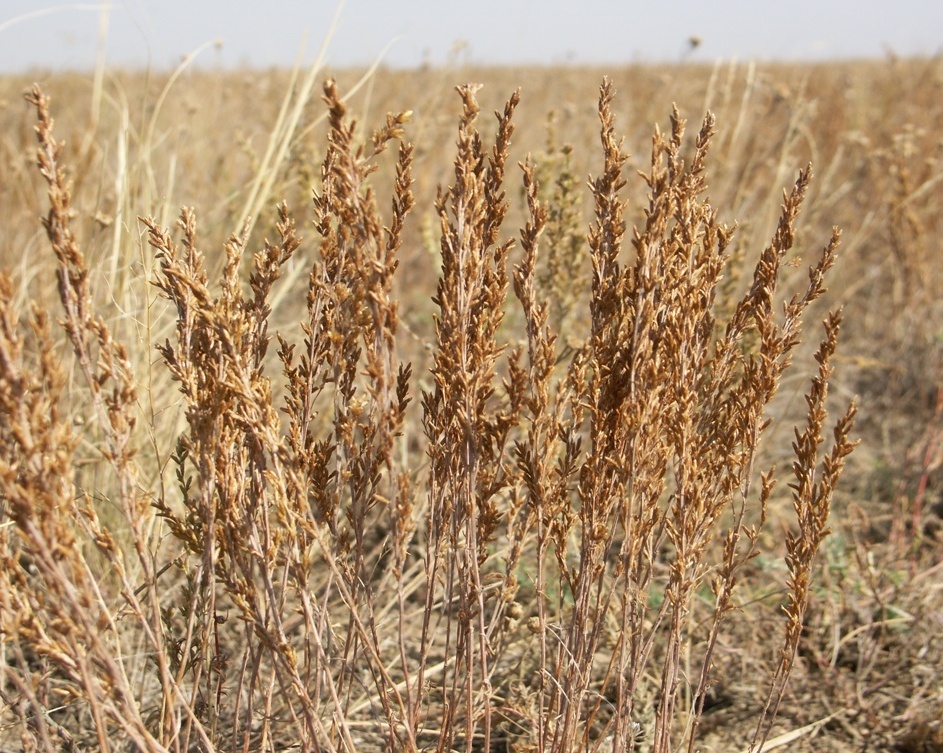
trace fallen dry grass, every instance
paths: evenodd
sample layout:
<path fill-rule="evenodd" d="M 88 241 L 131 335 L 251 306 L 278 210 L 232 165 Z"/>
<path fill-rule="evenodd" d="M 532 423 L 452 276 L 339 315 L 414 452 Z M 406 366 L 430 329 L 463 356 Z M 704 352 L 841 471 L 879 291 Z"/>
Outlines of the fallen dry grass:
<path fill-rule="evenodd" d="M 195 75 L 168 82 L 116 74 L 96 104 L 84 79 L 50 79 L 19 105 L 23 82 L 3 79 L 3 265 L 0 329 L 0 631 L 0 744 L 28 749 L 257 750 L 759 750 L 941 750 L 939 432 L 938 229 L 939 134 L 929 127 L 943 77 L 939 61 L 887 61 L 856 66 L 626 69 L 601 86 L 597 70 L 378 73 L 347 101 L 360 76 L 344 76 L 311 99 L 310 80 L 262 74 Z M 690 133 L 680 114 L 713 111 Z M 450 86 L 467 77 L 489 82 L 484 90 Z M 497 110 L 494 129 L 479 124 L 481 108 Z"/>

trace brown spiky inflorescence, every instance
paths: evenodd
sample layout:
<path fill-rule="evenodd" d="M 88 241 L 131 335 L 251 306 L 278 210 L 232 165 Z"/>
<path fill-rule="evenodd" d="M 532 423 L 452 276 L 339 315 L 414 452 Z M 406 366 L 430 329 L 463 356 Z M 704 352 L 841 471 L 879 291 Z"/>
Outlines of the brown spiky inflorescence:
<path fill-rule="evenodd" d="M 98 421 L 75 426 L 65 415 L 67 372 L 45 312 L 35 308 L 23 334 L 8 278 L 0 278 L 0 588 L 4 720 L 28 749 L 51 751 L 66 746 L 148 750 L 494 750 L 495 746 L 534 751 L 695 749 L 718 642 L 738 610 L 737 590 L 758 550 L 775 484 L 773 471 L 757 469 L 769 407 L 799 342 L 802 323 L 837 255 L 837 230 L 812 266 L 805 287 L 780 305 L 779 278 L 812 173 L 804 169 L 784 199 L 779 226 L 739 298 L 720 297 L 734 232 L 705 197 L 714 118 L 708 114 L 685 160 L 685 123 L 675 109 L 668 134 L 654 134 L 643 221 L 629 230 L 623 194 L 627 156 L 616 133 L 612 85 L 603 83 L 598 104 L 603 169 L 590 183 L 595 215 L 586 238 L 586 289 L 579 287 L 571 180 L 558 182 L 557 207 L 544 204 L 532 159 L 520 164 L 526 215 L 518 253 L 503 227 L 510 205 L 505 188 L 518 92 L 497 115 L 496 142 L 487 149 L 479 131 L 476 86 L 463 86 L 453 180 L 436 198 L 441 258 L 429 381 L 411 408 L 412 365 L 401 360 L 395 275 L 412 199 L 413 147 L 403 141 L 409 113 L 392 115 L 363 146 L 333 81 L 326 83 L 329 132 L 314 208 L 315 245 L 304 243 L 285 204 L 278 207 L 277 241 L 264 241 L 244 274 L 252 228 L 230 238 L 220 279 L 213 283 L 191 208 L 181 212 L 176 237 L 153 218 L 140 219 L 158 264 L 152 282 L 175 316 L 175 326 L 154 346 L 179 391 L 181 428 L 156 484 L 145 484 L 137 462 L 138 392 L 133 365 L 88 291 L 88 268 L 71 225 L 70 193 L 45 96 L 34 88 L 40 170 L 50 189 L 46 231 L 56 255 L 63 330 Z M 818 548 L 827 532 L 830 502 L 852 442 L 853 405 L 839 420 L 826 450 L 826 397 L 841 315 L 829 314 L 809 394 L 806 426 L 795 433 L 792 492 L 798 528 L 787 537 L 785 626 L 753 744 L 762 747 L 793 667 Z M 309 265 L 304 310 L 296 329 L 278 332 L 275 358 L 269 352 L 274 302 L 284 267 Z M 76 451 L 84 440 L 112 470 L 108 488 L 83 488 Z M 389 217 L 380 209 L 369 179 L 398 141 Z M 562 337 L 558 325 L 572 320 L 582 289 L 586 338 Z"/>

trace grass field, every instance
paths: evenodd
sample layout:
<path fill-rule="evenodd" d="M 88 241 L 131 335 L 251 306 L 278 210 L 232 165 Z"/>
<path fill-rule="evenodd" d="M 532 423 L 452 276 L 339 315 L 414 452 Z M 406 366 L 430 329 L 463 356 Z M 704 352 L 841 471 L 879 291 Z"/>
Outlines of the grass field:
<path fill-rule="evenodd" d="M 0 78 L 0 751 L 626 751 L 943 751 L 943 226 L 943 59 L 819 64 L 389 71 L 106 73 Z"/>

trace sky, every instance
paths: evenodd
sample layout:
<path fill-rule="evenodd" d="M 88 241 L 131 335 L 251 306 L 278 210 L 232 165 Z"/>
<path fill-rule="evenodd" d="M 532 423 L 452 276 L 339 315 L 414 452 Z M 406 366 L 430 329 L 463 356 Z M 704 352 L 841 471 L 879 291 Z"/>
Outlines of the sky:
<path fill-rule="evenodd" d="M 367 65 L 377 60 L 394 67 L 463 63 L 486 64 L 529 64 L 651 62 L 679 60 L 799 60 L 943 54 L 943 0 L 489 0 L 347 0 L 339 8 L 337 0 L 119 0 L 79 3 L 51 2 L 47 0 L 0 0 L 0 72 L 22 72 L 34 69 L 85 69 L 94 67 L 106 21 L 105 61 L 112 66 L 165 70 L 175 68 L 188 54 L 197 66 L 291 67 L 299 57 L 310 63 L 324 47 L 329 66 Z M 326 47 L 324 42 L 336 14 L 338 23 Z"/>

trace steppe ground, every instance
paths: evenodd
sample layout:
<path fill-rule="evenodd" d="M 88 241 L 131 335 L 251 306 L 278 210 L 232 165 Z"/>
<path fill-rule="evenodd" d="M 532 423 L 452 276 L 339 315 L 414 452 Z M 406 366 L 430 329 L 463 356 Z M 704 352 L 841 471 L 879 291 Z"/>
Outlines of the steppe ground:
<path fill-rule="evenodd" d="M 714 661 L 720 671 L 705 704 L 698 749 L 730 752 L 746 748 L 776 656 L 785 577 L 783 534 L 793 525 L 787 485 L 794 425 L 801 422 L 822 320 L 830 308 L 845 309 L 828 403 L 836 417 L 853 397 L 860 408 L 854 434 L 861 442 L 849 460 L 831 508 L 830 534 L 818 552 L 808 610 L 796 662 L 770 738 L 792 751 L 943 751 L 943 199 L 943 59 L 888 59 L 825 64 L 639 65 L 621 68 L 458 68 L 409 71 L 330 71 L 356 125 L 354 139 L 368 138 L 389 112 L 411 111 L 404 138 L 415 145 L 412 168 L 416 209 L 406 219 L 393 289 L 399 304 L 396 355 L 412 364 L 413 401 L 403 430 L 405 451 L 426 457 L 418 395 L 430 388 L 440 254 L 436 191 L 453 183 L 458 119 L 463 105 L 454 86 L 480 81 L 481 132 L 492 140 L 496 122 L 491 115 L 520 87 L 507 168 L 508 213 L 500 238 L 516 238 L 528 217 L 518 164 L 531 155 L 548 201 L 564 163 L 583 197 L 570 206 L 584 228 L 592 221 L 592 195 L 584 184 L 602 170 L 597 101 L 604 76 L 613 81 L 615 129 L 624 139 L 628 235 L 622 254 L 629 261 L 631 228 L 644 223 L 648 186 L 635 174 L 649 170 L 653 132 L 670 132 L 673 102 L 688 123 L 686 155 L 708 109 L 716 116 L 705 194 L 723 222 L 739 224 L 731 246 L 730 295 L 742 294 L 753 265 L 775 232 L 783 196 L 809 162 L 814 175 L 796 224 L 795 243 L 782 271 L 785 295 L 804 288 L 807 268 L 837 225 L 843 232 L 839 258 L 826 283 L 828 290 L 807 312 L 804 335 L 768 413 L 774 420 L 757 461 L 757 469 L 777 464 L 783 479 L 769 501 L 769 517 L 738 602 L 743 614 L 717 644 Z M 131 343 L 143 416 L 153 419 L 152 458 L 142 451 L 142 486 L 172 485 L 171 457 L 180 425 L 177 388 L 161 373 L 152 332 L 172 332 L 174 312 L 141 282 L 154 278 L 156 263 L 139 215 L 171 228 L 182 206 L 193 206 L 212 286 L 224 264 L 223 247 L 249 212 L 258 217 L 248 247 L 277 236 L 275 203 L 285 200 L 304 239 L 314 236 L 312 192 L 319 191 L 328 128 L 325 105 L 317 95 L 308 100 L 286 150 L 270 153 L 291 81 L 287 71 L 185 72 L 179 78 L 110 71 L 98 82 L 93 75 L 56 73 L 0 78 L 0 267 L 10 272 L 18 311 L 37 301 L 60 317 L 53 254 L 40 220 L 48 211 L 47 188 L 35 165 L 36 111 L 22 96 L 36 80 L 50 99 L 57 137 L 65 142 L 71 180 L 73 225 L 90 268 L 89 287 L 117 339 Z M 289 330 L 303 310 L 307 268 L 316 245 L 306 244 L 285 270 L 290 284 L 272 307 L 269 334 Z M 84 489 L 95 488 L 100 456 L 80 444 L 74 462 Z M 395 160 L 389 159 L 371 179 L 385 218 L 393 188 Z M 578 348 L 589 327 L 578 313 L 563 320 L 557 348 Z M 513 344 L 522 315 L 511 311 L 501 326 Z M 14 717 L 0 707 L 0 743 Z M 519 241 L 509 260 L 520 260 Z"/>

